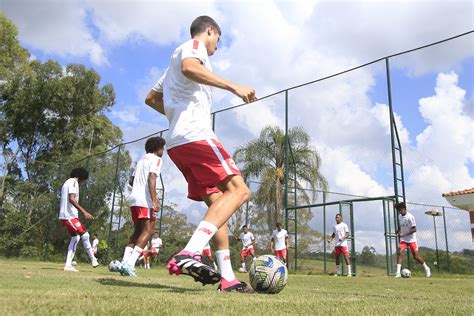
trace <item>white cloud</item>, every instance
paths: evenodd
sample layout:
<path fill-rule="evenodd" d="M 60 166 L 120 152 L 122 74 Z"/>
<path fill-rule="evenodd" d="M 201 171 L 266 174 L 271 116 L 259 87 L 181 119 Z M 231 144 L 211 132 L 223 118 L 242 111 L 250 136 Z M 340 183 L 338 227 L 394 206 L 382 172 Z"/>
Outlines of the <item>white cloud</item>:
<path fill-rule="evenodd" d="M 2 1 L 2 10 L 18 27 L 21 41 L 32 47 L 43 51 L 44 53 L 66 57 L 88 57 L 95 64 L 100 65 L 108 63 L 107 57 L 103 48 L 94 38 L 91 34 L 91 30 L 88 26 L 86 22 L 87 11 L 82 2 L 77 0 L 62 2 L 64 1 L 46 0 L 35 2 L 24 0 Z"/>

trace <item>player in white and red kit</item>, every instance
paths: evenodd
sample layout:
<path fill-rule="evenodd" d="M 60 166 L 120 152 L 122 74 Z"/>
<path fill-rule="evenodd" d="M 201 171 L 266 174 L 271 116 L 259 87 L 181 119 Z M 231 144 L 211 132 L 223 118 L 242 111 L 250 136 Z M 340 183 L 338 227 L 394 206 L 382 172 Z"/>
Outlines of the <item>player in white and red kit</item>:
<path fill-rule="evenodd" d="M 152 258 L 158 254 L 163 244 L 162 240 L 159 236 L 159 232 L 154 232 L 151 240 L 149 243 L 149 250 L 145 251 L 144 254 L 144 268 L 146 269 L 150 269 L 150 265 L 151 259 Z"/>
<path fill-rule="evenodd" d="M 63 224 L 68 230 L 71 236 L 71 238 L 68 249 L 64 271 L 77 272 L 78 270 L 74 268 L 72 264 L 78 242 L 82 240 L 83 245 L 92 263 L 92 267 L 97 267 L 99 264 L 94 255 L 92 247 L 89 238 L 90 236 L 85 227 L 80 221 L 78 217 L 78 210 L 82 213 L 87 220 L 94 220 L 94 217 L 78 203 L 79 199 L 79 184 L 87 180 L 89 175 L 87 171 L 83 168 L 75 168 L 70 172 L 70 177 L 63 185 L 61 189 L 61 194 L 59 218 Z"/>
<path fill-rule="evenodd" d="M 97 235 L 93 235 L 92 245 L 93 251 L 94 256 L 97 257 L 97 253 L 98 249 L 99 241 L 97 237 Z"/>
<path fill-rule="evenodd" d="M 344 222 L 341 214 L 337 214 L 335 217 L 336 223 L 333 227 L 333 232 L 332 236 L 328 239 L 328 243 L 335 239 L 336 239 L 335 247 L 336 269 L 336 276 L 342 275 L 340 263 L 340 255 L 343 253 L 347 267 L 347 272 L 348 270 L 347 276 L 350 277 L 352 276 L 351 266 L 348 248 L 347 238 L 351 237 L 350 236 L 350 231 L 348 227 Z"/>
<path fill-rule="evenodd" d="M 425 276 L 430 278 L 431 273 L 430 269 L 418 252 L 418 246 L 416 236 L 416 226 L 415 217 L 411 213 L 407 212 L 406 203 L 400 202 L 395 205 L 395 207 L 399 212 L 399 230 L 396 231 L 400 239 L 398 260 L 397 261 L 397 271 L 395 277 L 401 277 L 401 271 L 403 256 L 407 248 L 411 248 L 410 249 L 416 261 L 422 265 L 425 271 Z"/>
<path fill-rule="evenodd" d="M 276 225 L 276 230 L 273 231 L 270 246 L 272 254 L 273 252 L 279 258 L 283 260 L 283 262 L 287 263 L 287 250 L 289 246 L 288 232 L 284 229 L 282 227 L 281 223 L 278 222 Z"/>
<path fill-rule="evenodd" d="M 160 209 L 158 198 L 156 192 L 156 183 L 162 167 L 162 157 L 164 150 L 165 140 L 160 137 L 151 137 L 146 141 L 145 146 L 146 153 L 138 162 L 134 173 L 129 182 L 132 187 L 132 191 L 128 199 L 133 222 L 134 222 L 134 231 L 129 240 L 128 244 L 125 248 L 120 270 L 122 275 L 132 276 L 136 276 L 135 267 L 136 262 L 142 253 L 152 234 L 155 222 L 157 217 L 157 213 Z"/>
<path fill-rule="evenodd" d="M 167 147 L 170 158 L 180 170 L 188 183 L 188 198 L 198 201 L 204 201 L 209 208 L 185 248 L 171 259 L 167 266 L 170 273 L 179 274 L 183 273 L 191 276 L 196 280 L 204 284 L 213 284 L 220 281 L 219 291 L 253 292 L 250 288 L 236 279 L 231 266 L 227 222 L 234 213 L 250 196 L 250 192 L 233 160 L 220 143 L 212 128 L 211 112 L 212 98 L 212 87 L 228 90 L 247 102 L 256 101 L 255 90 L 232 83 L 214 74 L 209 58 L 216 52 L 221 33 L 219 25 L 209 16 L 200 16 L 193 21 L 190 28 L 191 39 L 178 47 L 172 54 L 169 67 L 147 96 L 145 103 L 167 117 L 169 124 L 169 130 L 167 134 Z M 216 257 L 220 273 L 208 266 L 201 263 L 199 255 L 204 247 L 212 237 L 217 248 Z"/>
<path fill-rule="evenodd" d="M 254 260 L 255 256 L 255 251 L 253 245 L 254 245 L 256 240 L 253 234 L 248 229 L 247 224 L 242 227 L 243 232 L 240 234 L 238 239 L 242 241 L 243 247 L 240 255 L 241 259 L 241 268 L 238 270 L 241 272 L 247 272 L 246 268 L 245 259 L 248 255 L 252 256 L 252 260 Z"/>

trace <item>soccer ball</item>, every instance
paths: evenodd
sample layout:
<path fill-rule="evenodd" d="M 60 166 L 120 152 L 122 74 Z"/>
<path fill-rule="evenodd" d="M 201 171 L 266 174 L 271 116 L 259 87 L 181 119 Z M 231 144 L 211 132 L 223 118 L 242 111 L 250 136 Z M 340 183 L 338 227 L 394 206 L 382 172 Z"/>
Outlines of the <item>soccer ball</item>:
<path fill-rule="evenodd" d="M 411 272 L 410 270 L 405 268 L 405 270 L 404 268 L 401 272 L 401 276 L 404 278 L 410 278 L 411 276 Z"/>
<path fill-rule="evenodd" d="M 72 261 L 71 264 L 72 266 L 76 266 L 77 264 L 77 262 L 76 261 Z"/>
<path fill-rule="evenodd" d="M 255 291 L 260 293 L 273 294 L 279 293 L 286 285 L 288 274 L 287 268 L 283 261 L 272 255 L 263 255 L 256 258 L 252 263 L 249 270 L 249 274 L 250 284 Z"/>
<path fill-rule="evenodd" d="M 120 271 L 121 263 L 119 260 L 113 260 L 109 263 L 108 267 L 110 272 L 118 272 Z"/>

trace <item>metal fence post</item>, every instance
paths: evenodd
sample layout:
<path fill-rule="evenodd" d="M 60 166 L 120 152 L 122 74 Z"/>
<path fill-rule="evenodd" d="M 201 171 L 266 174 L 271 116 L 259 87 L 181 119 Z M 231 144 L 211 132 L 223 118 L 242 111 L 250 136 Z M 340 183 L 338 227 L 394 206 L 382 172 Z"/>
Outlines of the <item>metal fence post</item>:
<path fill-rule="evenodd" d="M 450 255 L 449 252 L 448 241 L 446 225 L 445 211 L 445 207 L 443 205 L 442 209 L 443 217 L 444 229 L 445 237 L 446 251 L 446 255 L 448 272 L 451 273 Z"/>

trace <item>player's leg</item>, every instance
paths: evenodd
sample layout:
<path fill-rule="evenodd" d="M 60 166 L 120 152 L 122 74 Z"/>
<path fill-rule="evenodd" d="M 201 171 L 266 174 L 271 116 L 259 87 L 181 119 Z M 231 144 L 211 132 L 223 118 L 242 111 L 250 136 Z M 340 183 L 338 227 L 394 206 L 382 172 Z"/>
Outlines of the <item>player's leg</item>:
<path fill-rule="evenodd" d="M 336 276 L 340 276 L 342 273 L 341 267 L 340 264 L 340 257 L 341 253 L 340 248 L 341 247 L 337 246 L 335 248 L 335 253 L 336 271 Z"/>
<path fill-rule="evenodd" d="M 72 262 L 75 255 L 77 245 L 80 239 L 81 238 L 77 235 L 73 236 L 71 236 L 70 242 L 68 246 L 68 250 L 66 258 L 66 262 L 64 268 L 65 271 L 68 271 L 77 272 L 77 269 L 76 269 L 72 266 Z"/>
<path fill-rule="evenodd" d="M 125 275 L 136 276 L 134 269 L 136 262 L 142 253 L 143 249 L 146 245 L 153 232 L 154 221 L 149 218 L 142 218 L 148 216 L 143 214 L 135 224 L 135 230 L 140 232 L 136 240 L 135 245 L 131 254 L 128 259 L 123 266 L 122 269 Z M 149 212 L 151 210 L 146 210 Z"/>
<path fill-rule="evenodd" d="M 351 266 L 350 257 L 348 252 L 347 247 L 343 247 L 343 253 L 345 260 L 347 268 L 348 273 L 347 276 L 350 277 L 352 276 Z"/>
<path fill-rule="evenodd" d="M 405 242 L 401 241 L 399 247 L 399 253 L 397 259 L 397 269 L 395 277 L 397 277 L 397 278 L 401 277 L 401 269 L 402 265 L 403 257 L 406 251 L 407 245 Z"/>
<path fill-rule="evenodd" d="M 134 223 L 134 230 L 132 234 L 129 239 L 127 246 L 125 247 L 123 256 L 122 261 L 123 263 L 127 262 L 131 255 L 135 246 L 137 240 L 141 232 L 141 225 L 136 225 L 139 220 L 138 216 L 140 212 L 140 208 L 133 206 L 130 209 L 132 220 Z"/>
<path fill-rule="evenodd" d="M 93 267 L 97 267 L 99 264 L 97 260 L 94 255 L 92 246 L 90 242 L 90 236 L 85 227 L 79 220 L 78 218 L 75 218 L 71 220 L 71 221 L 74 226 L 77 235 L 79 235 L 83 245 L 91 261 Z"/>
<path fill-rule="evenodd" d="M 412 242 L 414 243 L 410 243 L 410 248 L 414 257 L 416 261 L 422 265 L 425 271 L 425 277 L 429 277 L 431 276 L 431 272 L 430 269 L 424 260 L 419 254 L 418 251 L 418 247 L 416 242 Z"/>
<path fill-rule="evenodd" d="M 287 264 L 287 249 L 283 249 L 282 251 L 281 249 L 282 255 L 282 259 L 286 266 Z"/>

